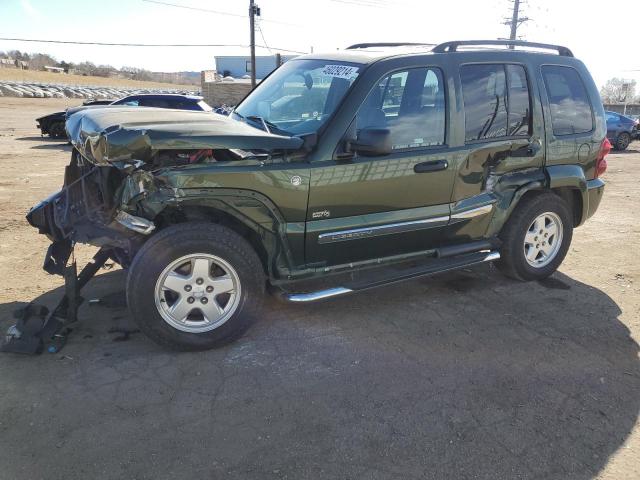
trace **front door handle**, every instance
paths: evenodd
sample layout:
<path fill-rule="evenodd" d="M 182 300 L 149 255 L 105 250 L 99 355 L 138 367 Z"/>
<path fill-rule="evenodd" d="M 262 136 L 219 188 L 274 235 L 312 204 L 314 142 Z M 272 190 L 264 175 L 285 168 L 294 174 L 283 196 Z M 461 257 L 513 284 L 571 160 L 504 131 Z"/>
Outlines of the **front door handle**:
<path fill-rule="evenodd" d="M 419 163 L 414 166 L 414 173 L 423 173 L 439 171 L 444 170 L 448 168 L 448 160 L 437 160 L 435 161 L 431 161 Z"/>

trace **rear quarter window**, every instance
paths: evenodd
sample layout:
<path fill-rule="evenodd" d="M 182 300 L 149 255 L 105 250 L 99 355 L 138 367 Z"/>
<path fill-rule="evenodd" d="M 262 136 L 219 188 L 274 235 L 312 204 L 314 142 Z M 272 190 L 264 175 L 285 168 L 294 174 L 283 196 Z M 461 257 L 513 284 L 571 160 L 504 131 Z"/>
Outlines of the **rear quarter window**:
<path fill-rule="evenodd" d="M 593 112 L 585 86 L 577 71 L 570 67 L 554 65 L 542 66 L 542 75 L 549 102 L 553 133 L 557 136 L 589 132 L 593 130 Z"/>

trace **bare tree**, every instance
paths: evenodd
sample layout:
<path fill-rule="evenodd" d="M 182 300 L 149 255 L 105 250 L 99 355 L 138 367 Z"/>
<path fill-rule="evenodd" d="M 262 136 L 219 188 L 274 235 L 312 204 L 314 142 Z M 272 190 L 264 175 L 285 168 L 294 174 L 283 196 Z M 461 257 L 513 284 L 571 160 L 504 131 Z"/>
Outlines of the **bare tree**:
<path fill-rule="evenodd" d="M 147 70 L 135 67 L 129 67 L 123 66 L 121 69 L 122 72 L 128 74 L 129 78 L 136 80 L 143 80 L 148 81 L 153 80 L 153 76 L 151 72 Z"/>
<path fill-rule="evenodd" d="M 89 76 L 93 75 L 96 69 L 96 67 L 93 63 L 85 61 L 80 63 L 76 64 L 74 70 L 78 73 L 85 76 L 89 75 Z"/>
<path fill-rule="evenodd" d="M 608 80 L 600 91 L 601 98 L 604 103 L 628 103 L 633 101 L 635 97 L 636 85 L 636 80 L 625 80 L 617 77 Z"/>
<path fill-rule="evenodd" d="M 46 66 L 55 66 L 58 62 L 54 58 L 47 54 L 42 54 L 38 53 L 31 56 L 32 57 L 28 60 L 29 64 L 29 68 L 33 70 L 42 70 Z M 24 57 L 21 59 L 24 60 Z"/>

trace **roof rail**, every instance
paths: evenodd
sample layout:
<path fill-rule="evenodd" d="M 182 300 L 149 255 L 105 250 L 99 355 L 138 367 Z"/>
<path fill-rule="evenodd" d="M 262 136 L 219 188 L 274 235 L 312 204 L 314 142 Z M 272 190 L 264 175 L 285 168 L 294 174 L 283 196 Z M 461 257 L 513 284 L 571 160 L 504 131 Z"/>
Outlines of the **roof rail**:
<path fill-rule="evenodd" d="M 574 57 L 574 56 L 570 49 L 566 47 L 557 45 L 541 43 L 516 40 L 466 40 L 462 41 L 452 41 L 439 44 L 431 50 L 435 53 L 444 53 L 457 51 L 458 47 L 471 46 L 479 46 L 488 45 L 522 47 L 546 49 L 557 51 L 560 56 Z"/>
<path fill-rule="evenodd" d="M 354 49 L 360 49 L 374 47 L 387 47 L 410 46 L 436 46 L 432 43 L 421 43 L 399 42 L 383 42 L 381 43 L 361 43 L 352 45 L 346 48 L 347 50 Z"/>

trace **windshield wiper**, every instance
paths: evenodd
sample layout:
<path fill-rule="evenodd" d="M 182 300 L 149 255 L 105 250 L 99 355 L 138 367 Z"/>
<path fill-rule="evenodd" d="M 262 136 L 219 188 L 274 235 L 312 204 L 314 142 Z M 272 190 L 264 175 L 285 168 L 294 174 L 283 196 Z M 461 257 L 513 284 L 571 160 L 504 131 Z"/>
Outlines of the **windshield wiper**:
<path fill-rule="evenodd" d="M 236 111 L 233 111 L 231 115 L 236 115 L 238 118 L 246 123 L 250 123 L 246 121 L 249 120 L 253 123 L 258 122 L 262 126 L 264 131 L 271 133 L 274 131 L 285 135 L 291 135 L 290 133 L 282 129 L 272 122 L 269 121 L 260 116 L 254 115 L 244 116 Z"/>
<path fill-rule="evenodd" d="M 263 128 L 266 132 L 271 133 L 270 126 L 276 126 L 271 123 L 266 121 L 265 121 L 264 117 L 251 115 L 246 117 L 247 119 L 257 121 L 261 123 L 263 127 Z"/>

